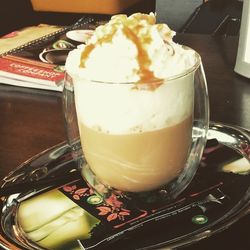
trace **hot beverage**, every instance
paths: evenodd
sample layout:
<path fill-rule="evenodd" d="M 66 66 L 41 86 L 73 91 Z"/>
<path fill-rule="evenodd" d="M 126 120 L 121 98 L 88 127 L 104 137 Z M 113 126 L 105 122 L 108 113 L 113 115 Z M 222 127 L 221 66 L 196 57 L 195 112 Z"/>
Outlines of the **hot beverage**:
<path fill-rule="evenodd" d="M 179 190 L 179 186 L 185 187 L 194 174 L 204 146 L 208 122 L 207 107 L 201 104 L 202 113 L 201 126 L 200 132 L 196 133 L 197 139 L 193 139 L 193 129 L 195 98 L 196 90 L 202 86 L 195 88 L 196 72 L 200 65 L 200 57 L 194 50 L 180 45 L 173 41 L 174 32 L 165 24 L 157 24 L 154 14 L 145 14 L 137 13 L 128 17 L 124 15 L 113 16 L 109 22 L 96 28 L 87 43 L 70 52 L 66 62 L 66 69 L 74 88 L 74 96 L 79 132 L 84 155 L 90 169 L 97 180 L 108 188 L 124 192 L 135 193 L 146 192 L 165 188 L 171 183 L 176 182 Z M 197 150 L 196 159 L 190 164 L 190 156 L 193 150 Z M 82 166 L 83 177 L 88 178 L 85 173 L 85 166 Z"/>

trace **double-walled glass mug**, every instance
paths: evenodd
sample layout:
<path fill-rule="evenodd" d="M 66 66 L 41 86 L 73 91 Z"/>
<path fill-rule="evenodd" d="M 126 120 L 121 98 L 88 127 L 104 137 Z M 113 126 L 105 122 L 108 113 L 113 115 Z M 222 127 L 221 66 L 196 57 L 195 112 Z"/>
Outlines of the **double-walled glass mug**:
<path fill-rule="evenodd" d="M 206 81 L 200 57 L 196 52 L 196 64 L 191 68 L 176 76 L 158 81 L 134 83 L 116 83 L 91 81 L 77 77 L 66 72 L 63 96 L 63 103 L 69 142 L 72 148 L 72 153 L 79 166 L 82 176 L 95 191 L 107 198 L 112 194 L 121 195 L 135 201 L 148 203 L 165 201 L 167 202 L 177 197 L 188 185 L 196 173 L 206 142 L 206 137 L 209 124 L 209 102 Z"/>

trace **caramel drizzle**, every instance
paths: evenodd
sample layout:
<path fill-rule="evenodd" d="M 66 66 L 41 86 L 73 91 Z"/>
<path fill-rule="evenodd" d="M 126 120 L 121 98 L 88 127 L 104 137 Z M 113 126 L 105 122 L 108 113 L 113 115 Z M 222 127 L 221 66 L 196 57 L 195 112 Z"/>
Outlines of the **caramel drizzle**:
<path fill-rule="evenodd" d="M 93 49 L 98 45 L 102 45 L 104 43 L 111 43 L 114 35 L 116 33 L 117 29 L 115 26 L 111 31 L 111 32 L 105 35 L 101 38 L 97 40 L 96 44 L 93 44 L 91 43 L 85 46 L 85 48 L 81 55 L 80 63 L 80 67 L 84 68 L 85 66 L 86 61 L 88 58 Z"/>
<path fill-rule="evenodd" d="M 137 55 L 137 59 L 139 67 L 138 73 L 140 78 L 140 80 L 136 83 L 140 84 L 144 84 L 147 83 L 150 88 L 152 90 L 156 88 L 163 83 L 162 79 L 156 78 L 154 74 L 150 69 L 149 71 L 149 67 L 151 64 L 151 60 L 148 55 L 147 51 L 143 48 L 142 44 L 149 43 L 151 42 L 151 38 L 149 35 L 141 38 L 136 33 L 140 31 L 136 29 L 134 31 L 125 26 L 123 29 L 123 32 L 128 39 L 133 42 L 137 49 L 138 54 Z M 144 41 L 141 40 L 143 39 Z"/>
<path fill-rule="evenodd" d="M 87 44 L 89 45 L 85 46 L 85 48 L 81 55 L 80 63 L 80 67 L 85 68 L 85 63 L 91 52 L 95 47 L 95 45 L 93 44 Z"/>
<path fill-rule="evenodd" d="M 139 89 L 140 88 L 138 84 L 143 85 L 146 83 L 149 89 L 153 90 L 159 87 L 163 83 L 162 79 L 155 77 L 154 73 L 148 69 L 152 62 L 149 57 L 146 48 L 144 48 L 145 44 L 149 44 L 152 40 L 150 34 L 147 32 L 146 34 L 140 35 L 140 31 L 144 27 L 135 21 L 138 20 L 145 20 L 151 25 L 155 24 L 155 18 L 143 14 L 139 15 L 134 14 L 134 20 L 129 20 L 124 17 L 124 15 L 116 16 L 117 23 L 113 23 L 112 29 L 109 30 L 111 31 L 96 41 L 96 44 L 87 44 L 81 56 L 81 60 L 80 67 L 85 67 L 85 63 L 93 49 L 98 45 L 101 45 L 105 43 L 111 43 L 113 38 L 119 27 L 123 24 L 122 29 L 123 34 L 136 46 L 137 50 L 137 59 L 139 67 L 138 74 L 140 78 L 137 85 L 135 89 Z"/>

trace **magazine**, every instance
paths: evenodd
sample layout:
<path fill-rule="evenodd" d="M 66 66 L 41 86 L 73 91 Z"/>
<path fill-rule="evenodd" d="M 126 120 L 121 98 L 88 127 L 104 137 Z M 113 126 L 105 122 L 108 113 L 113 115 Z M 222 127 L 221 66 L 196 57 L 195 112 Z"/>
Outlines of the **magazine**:
<path fill-rule="evenodd" d="M 42 24 L 35 26 L 26 27 L 21 30 L 12 32 L 4 37 L 0 38 L 0 83 L 24 87 L 43 89 L 49 90 L 62 91 L 63 87 L 64 71 L 64 67 L 67 56 L 70 51 L 74 49 L 80 44 L 85 43 L 86 41 L 92 33 L 91 29 L 93 29 L 97 22 L 93 18 L 87 17 L 83 17 L 74 24 L 70 26 L 64 27 L 55 26 L 55 25 Z"/>

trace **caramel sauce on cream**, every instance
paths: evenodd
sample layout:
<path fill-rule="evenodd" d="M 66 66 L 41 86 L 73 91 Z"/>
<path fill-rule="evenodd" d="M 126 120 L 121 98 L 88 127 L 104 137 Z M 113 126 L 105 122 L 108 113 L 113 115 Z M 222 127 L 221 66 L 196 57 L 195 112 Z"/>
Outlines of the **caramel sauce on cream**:
<path fill-rule="evenodd" d="M 97 39 L 95 43 L 91 43 L 86 45 L 84 50 L 81 56 L 81 60 L 80 67 L 86 67 L 86 62 L 91 52 L 98 46 L 100 46 L 106 43 L 112 43 L 113 38 L 119 30 L 126 36 L 126 38 L 129 40 L 136 46 L 137 52 L 138 71 L 136 72 L 139 76 L 139 80 L 138 83 L 144 84 L 146 83 L 152 90 L 156 88 L 162 84 L 163 80 L 159 78 L 155 77 L 154 73 L 149 69 L 152 62 L 148 54 L 147 49 L 147 45 L 152 42 L 152 38 L 148 27 L 155 25 L 156 21 L 154 15 L 149 15 L 137 13 L 128 17 L 125 15 L 116 15 L 112 17 L 109 23 L 100 27 L 103 35 L 99 37 L 97 31 Z M 157 25 L 157 30 L 163 30 L 163 25 Z M 139 86 L 135 87 L 139 89 Z"/>

